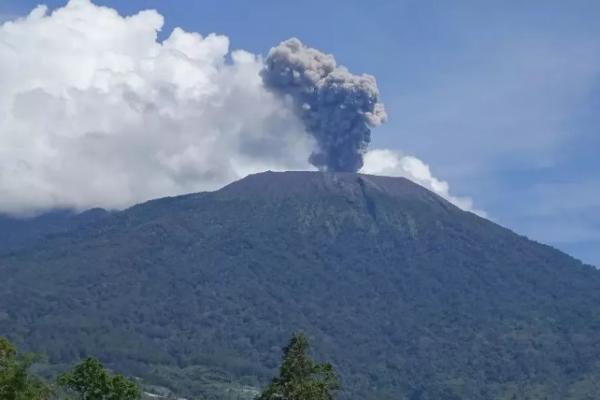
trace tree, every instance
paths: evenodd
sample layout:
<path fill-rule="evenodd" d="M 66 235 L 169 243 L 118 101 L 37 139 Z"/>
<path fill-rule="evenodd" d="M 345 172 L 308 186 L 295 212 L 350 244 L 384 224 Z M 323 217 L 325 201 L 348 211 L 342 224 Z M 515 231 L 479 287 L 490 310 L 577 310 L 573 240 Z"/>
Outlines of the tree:
<path fill-rule="evenodd" d="M 4 338 L 0 337 L 0 399 L 5 400 L 44 400 L 49 399 L 52 393 L 50 387 L 29 373 L 29 369 L 36 359 L 35 355 L 29 354 L 19 357 L 15 347 L 11 342 Z"/>
<path fill-rule="evenodd" d="M 327 363 L 317 364 L 307 354 L 309 346 L 307 338 L 302 334 L 294 334 L 289 343 L 283 350 L 282 364 L 280 368 L 279 376 L 274 378 L 270 384 L 256 400 L 330 400 L 334 398 L 332 392 L 339 388 L 337 377 L 331 364 Z"/>
<path fill-rule="evenodd" d="M 110 374 L 99 361 L 93 358 L 87 358 L 79 364 L 71 371 L 60 376 L 58 380 L 59 385 L 70 391 L 77 393 L 80 400 L 135 400 L 141 398 L 141 392 L 138 386 L 133 382 L 118 374 L 114 375 Z"/>

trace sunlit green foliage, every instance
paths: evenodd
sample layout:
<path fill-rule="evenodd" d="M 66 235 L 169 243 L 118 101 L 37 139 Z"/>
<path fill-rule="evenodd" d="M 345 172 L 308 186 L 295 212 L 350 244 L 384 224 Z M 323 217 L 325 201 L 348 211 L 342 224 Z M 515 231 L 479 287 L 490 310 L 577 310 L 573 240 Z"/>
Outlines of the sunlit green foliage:
<path fill-rule="evenodd" d="M 303 334 L 295 334 L 285 348 L 279 374 L 256 400 L 333 400 L 333 393 L 338 387 L 338 382 L 332 365 L 328 363 L 317 364 L 308 355 L 309 342 Z"/>
<path fill-rule="evenodd" d="M 76 394 L 77 399 L 86 400 L 135 400 L 140 398 L 141 392 L 138 385 L 119 374 L 115 375 L 111 375 L 98 360 L 91 358 L 87 358 L 75 367 L 72 371 L 62 374 L 58 380 L 59 385 Z"/>
<path fill-rule="evenodd" d="M 35 358 L 33 355 L 28 354 L 23 356 L 19 356 L 14 345 L 4 338 L 0 337 L 0 400 L 45 400 L 50 398 L 52 392 L 49 386 L 31 374 L 29 370 Z"/>

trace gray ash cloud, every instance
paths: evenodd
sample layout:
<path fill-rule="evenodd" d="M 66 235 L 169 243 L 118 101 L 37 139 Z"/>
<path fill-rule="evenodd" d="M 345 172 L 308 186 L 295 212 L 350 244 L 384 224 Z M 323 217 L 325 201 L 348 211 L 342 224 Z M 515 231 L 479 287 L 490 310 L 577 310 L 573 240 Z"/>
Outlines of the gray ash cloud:
<path fill-rule="evenodd" d="M 262 77 L 266 87 L 281 95 L 289 95 L 308 132 L 312 134 L 316 140 L 318 147 L 310 157 L 310 162 L 321 170 L 353 172 L 357 171 L 363 166 L 363 155 L 366 151 L 371 139 L 371 128 L 379 125 L 385 121 L 386 115 L 383 105 L 379 100 L 379 93 L 375 78 L 369 74 L 354 75 L 343 66 L 338 66 L 333 56 L 308 47 L 296 38 L 291 38 L 271 49 L 266 59 Z"/>

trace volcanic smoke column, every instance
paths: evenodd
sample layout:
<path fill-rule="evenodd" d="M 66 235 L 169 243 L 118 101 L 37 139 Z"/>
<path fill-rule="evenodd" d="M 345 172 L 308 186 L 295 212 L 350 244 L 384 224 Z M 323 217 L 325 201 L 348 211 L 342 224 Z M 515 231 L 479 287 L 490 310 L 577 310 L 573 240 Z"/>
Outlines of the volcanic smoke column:
<path fill-rule="evenodd" d="M 383 104 L 379 100 L 379 93 L 374 76 L 364 74 L 359 76 L 351 74 L 344 66 L 338 66 L 333 56 L 305 46 L 297 38 L 292 38 L 271 49 L 265 61 L 265 66 L 261 74 L 266 87 L 282 95 L 289 95 L 306 128 L 316 139 L 318 147 L 311 155 L 310 162 L 321 170 L 334 171 L 357 172 L 363 165 L 363 156 L 370 142 L 371 128 L 379 125 L 385 121 L 386 117 Z"/>

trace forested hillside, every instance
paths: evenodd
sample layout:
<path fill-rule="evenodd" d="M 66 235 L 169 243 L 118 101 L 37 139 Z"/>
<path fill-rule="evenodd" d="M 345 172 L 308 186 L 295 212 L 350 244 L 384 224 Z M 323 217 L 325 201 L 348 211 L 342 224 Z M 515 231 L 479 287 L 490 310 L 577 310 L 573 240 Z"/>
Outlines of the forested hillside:
<path fill-rule="evenodd" d="M 77 213 L 70 210 L 56 210 L 33 216 L 13 216 L 0 214 L 0 255 L 13 251 L 23 250 L 29 247 L 37 245 L 39 241 L 43 241 L 57 234 L 62 234 L 76 229 L 81 226 L 89 224 L 100 220 L 110 215 L 110 212 L 100 209 L 93 209 L 81 213 Z"/>
<path fill-rule="evenodd" d="M 15 251 L 0 258 L 0 333 L 30 350 L 49 354 L 49 364 L 61 366 L 91 353 L 113 368 L 178 390 L 181 394 L 222 398 L 227 389 L 264 386 L 278 365 L 280 346 L 294 331 L 303 330 L 312 341 L 317 358 L 330 360 L 340 373 L 341 399 L 594 399 L 600 382 L 600 272 L 550 247 L 532 242 L 474 214 L 464 212 L 419 186 L 404 179 L 341 173 L 332 175 L 311 172 L 254 174 L 219 191 L 156 200 L 77 226 L 43 240 L 26 251 Z"/>

